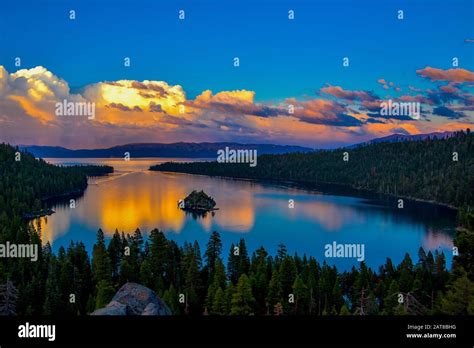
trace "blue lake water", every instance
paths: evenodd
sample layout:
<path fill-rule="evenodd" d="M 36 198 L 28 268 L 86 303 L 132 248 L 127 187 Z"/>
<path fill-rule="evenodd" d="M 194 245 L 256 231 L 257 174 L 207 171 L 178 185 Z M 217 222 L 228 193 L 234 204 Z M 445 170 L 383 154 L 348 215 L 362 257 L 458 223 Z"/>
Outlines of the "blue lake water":
<path fill-rule="evenodd" d="M 395 201 L 377 197 L 317 188 L 304 188 L 280 184 L 255 182 L 182 174 L 147 171 L 150 165 L 171 159 L 149 159 L 137 159 L 127 162 L 122 159 L 46 159 L 52 163 L 60 164 L 81 163 L 107 164 L 115 167 L 115 173 L 109 177 L 89 178 L 89 186 L 81 197 L 76 199 L 76 207 L 72 209 L 67 202 L 54 204 L 55 214 L 41 219 L 43 240 L 51 242 L 55 252 L 61 245 L 67 247 L 71 240 L 84 242 L 88 250 L 92 250 L 98 228 L 102 229 L 109 238 L 116 229 L 130 234 L 138 227 L 145 235 L 154 228 L 158 228 L 180 245 L 187 241 L 198 241 L 203 252 L 211 231 L 219 231 L 224 244 L 223 258 L 227 258 L 231 243 L 236 243 L 243 237 L 250 252 L 262 246 L 274 256 L 279 243 L 285 244 L 289 252 L 315 256 L 321 264 L 324 260 L 344 271 L 359 263 L 355 258 L 327 258 L 324 254 L 326 243 L 364 244 L 365 261 L 370 267 L 377 268 L 389 257 L 398 264 L 407 252 L 417 261 L 417 253 L 420 246 L 428 250 L 445 252 L 448 267 L 451 263 L 455 218 L 455 212 L 442 207 L 406 201 L 404 209 L 398 209 Z M 197 218 L 178 209 L 177 202 L 193 190 L 203 190 L 215 199 L 219 210 L 212 214 Z M 294 208 L 290 208 L 289 200 L 294 200 Z"/>

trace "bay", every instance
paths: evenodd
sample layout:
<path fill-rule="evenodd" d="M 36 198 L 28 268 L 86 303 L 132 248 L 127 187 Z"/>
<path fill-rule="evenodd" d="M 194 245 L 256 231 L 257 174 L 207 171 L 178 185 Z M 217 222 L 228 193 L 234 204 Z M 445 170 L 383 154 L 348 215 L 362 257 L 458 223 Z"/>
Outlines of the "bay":
<path fill-rule="evenodd" d="M 290 254 L 314 256 L 321 263 L 325 261 L 341 270 L 347 270 L 359 264 L 356 258 L 327 258 L 324 254 L 326 244 L 364 244 L 365 261 L 368 266 L 376 268 L 386 262 L 389 256 L 397 265 L 408 252 L 415 263 L 419 247 L 445 253 L 448 268 L 451 264 L 456 212 L 448 208 L 422 202 L 405 202 L 405 209 L 398 209 L 393 199 L 347 189 L 273 182 L 256 182 L 185 174 L 147 171 L 150 165 L 172 160 L 177 161 L 195 161 L 199 159 L 144 158 L 127 161 L 120 159 L 56 159 L 45 159 L 51 163 L 63 165 L 82 164 L 102 164 L 114 166 L 115 171 L 112 176 L 89 178 L 89 185 L 83 195 L 76 198 L 76 208 L 70 209 L 69 200 L 53 202 L 52 207 L 57 213 L 37 220 L 41 225 L 43 241 L 50 241 L 55 252 L 62 246 L 67 247 L 71 241 L 82 241 L 90 253 L 96 238 L 96 233 L 100 227 L 109 239 L 117 228 L 119 232 L 132 233 L 138 227 L 145 236 L 154 228 L 162 230 L 166 236 L 181 245 L 186 241 L 198 241 L 203 253 L 211 231 L 219 231 L 224 245 L 223 258 L 227 258 L 231 244 L 244 238 L 250 253 L 262 246 L 274 256 L 279 244 L 284 244 Z M 219 210 L 204 217 L 197 217 L 178 209 L 177 202 L 193 190 L 203 190 L 215 199 Z M 294 208 L 290 208 L 290 200 L 294 200 Z"/>

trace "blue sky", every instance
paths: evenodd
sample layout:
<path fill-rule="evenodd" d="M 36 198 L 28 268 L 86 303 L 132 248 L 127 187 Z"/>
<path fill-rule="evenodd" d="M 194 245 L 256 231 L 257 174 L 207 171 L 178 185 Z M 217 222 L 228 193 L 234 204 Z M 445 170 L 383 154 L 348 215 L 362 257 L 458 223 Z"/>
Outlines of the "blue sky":
<path fill-rule="evenodd" d="M 473 46 L 463 41 L 473 38 L 473 1 L 450 0 L 384 1 L 351 1 L 281 1 L 214 1 L 208 0 L 174 1 L 140 0 L 20 1 L 3 1 L 3 12 L 0 23 L 1 47 L 0 63 L 10 71 L 14 71 L 14 57 L 22 57 L 23 67 L 44 66 L 69 82 L 71 87 L 79 87 L 98 81 L 125 79 L 146 80 L 161 80 L 184 86 L 189 97 L 193 97 L 205 89 L 218 90 L 248 89 L 256 91 L 256 100 L 277 100 L 291 96 L 311 95 L 327 82 L 350 89 L 382 90 L 375 80 L 382 78 L 404 85 L 412 84 L 422 86 L 423 82 L 413 72 L 428 65 L 440 68 L 449 68 L 453 56 L 459 57 L 461 67 L 473 69 Z M 123 56 L 132 58 L 132 65 L 129 69 L 123 67 Z M 350 57 L 350 69 L 342 68 L 341 58 Z M 177 19 L 180 8 L 186 11 L 186 19 L 182 22 Z M 240 58 L 241 65 L 237 70 L 232 66 L 234 56 Z M 70 21 L 67 14 L 70 9 L 76 10 L 76 20 Z M 290 9 L 295 10 L 295 20 L 289 22 L 287 15 Z M 404 20 L 397 20 L 398 9 L 404 10 Z"/>

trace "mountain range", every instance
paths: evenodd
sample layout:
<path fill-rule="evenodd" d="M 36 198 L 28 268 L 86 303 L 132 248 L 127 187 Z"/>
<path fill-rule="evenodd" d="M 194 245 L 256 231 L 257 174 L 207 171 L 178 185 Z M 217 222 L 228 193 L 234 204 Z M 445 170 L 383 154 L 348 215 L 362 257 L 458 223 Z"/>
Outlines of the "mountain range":
<path fill-rule="evenodd" d="M 417 134 L 411 135 L 395 133 L 384 137 L 378 138 L 373 139 L 365 142 L 352 145 L 345 147 L 348 148 L 354 148 L 362 146 L 376 143 L 387 142 L 395 142 L 412 141 L 425 140 L 429 138 L 434 139 L 440 139 L 452 137 L 456 133 L 451 131 L 447 131 L 443 132 L 435 132 L 423 134 Z"/>
<path fill-rule="evenodd" d="M 307 147 L 284 145 L 262 144 L 244 144 L 228 142 L 208 143 L 209 142 L 195 143 L 178 142 L 169 144 L 159 143 L 142 143 L 128 144 L 102 149 L 79 149 L 75 150 L 54 146 L 29 146 L 19 145 L 20 149 L 27 151 L 40 158 L 117 158 L 124 157 L 126 152 L 130 153 L 131 157 L 139 158 L 150 157 L 166 157 L 171 158 L 175 157 L 188 158 L 215 158 L 218 150 L 228 147 L 231 149 L 246 149 L 257 150 L 258 155 L 267 154 L 279 154 L 295 152 L 308 152 L 314 150 Z"/>
<path fill-rule="evenodd" d="M 127 151 L 131 157 L 141 158 L 148 157 L 164 157 L 171 158 L 175 157 L 188 158 L 212 158 L 216 157 L 216 152 L 227 147 L 231 149 L 248 149 L 257 150 L 258 155 L 269 154 L 281 154 L 295 152 L 308 152 L 316 150 L 308 147 L 288 145 L 260 144 L 245 144 L 229 142 L 218 142 L 214 143 L 206 142 L 198 143 L 179 142 L 170 144 L 160 143 L 136 143 L 121 145 L 103 149 L 68 149 L 63 147 L 55 146 L 20 145 L 20 149 L 27 151 L 40 158 L 118 158 L 123 157 Z M 374 143 L 385 142 L 395 142 L 424 140 L 430 138 L 434 138 L 438 139 L 451 137 L 455 132 L 434 132 L 436 133 L 410 135 L 402 134 L 394 134 L 384 137 L 373 139 L 366 142 L 347 146 L 345 148 L 353 148 Z"/>

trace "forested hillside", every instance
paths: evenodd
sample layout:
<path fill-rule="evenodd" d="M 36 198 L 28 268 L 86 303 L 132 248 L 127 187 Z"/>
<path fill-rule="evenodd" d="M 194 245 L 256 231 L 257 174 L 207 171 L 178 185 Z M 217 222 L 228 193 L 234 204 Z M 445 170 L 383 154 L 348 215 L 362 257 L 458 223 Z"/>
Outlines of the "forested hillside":
<path fill-rule="evenodd" d="M 113 172 L 113 167 L 101 166 L 84 166 L 62 167 L 51 165 L 40 159 L 35 159 L 33 155 L 6 144 L 0 144 L 0 243 L 37 244 L 39 251 L 38 260 L 34 262 L 24 258 L 0 258 L 0 314 L 43 314 L 43 302 L 48 291 L 59 286 L 59 284 L 47 283 L 47 278 L 50 271 L 49 263 L 52 256 L 44 252 L 41 240 L 41 231 L 35 230 L 31 224 L 24 219 L 25 214 L 37 212 L 47 207 L 44 199 L 67 194 L 76 194 L 81 192 L 87 187 L 87 175 L 101 175 Z M 85 261 L 88 267 L 89 260 L 84 247 Z M 81 258 L 80 250 L 76 250 L 76 257 Z"/>
<path fill-rule="evenodd" d="M 126 282 L 137 282 L 154 290 L 167 303 L 173 314 L 215 315 L 369 315 L 474 314 L 474 292 L 473 283 L 464 269 L 468 266 L 460 260 L 455 260 L 455 269 L 450 273 L 446 268 L 445 256 L 437 252 L 433 254 L 420 248 L 418 261 L 413 260 L 407 255 L 399 265 L 394 265 L 390 259 L 376 271 L 369 268 L 362 262 L 359 268 L 343 273 L 312 257 L 288 254 L 284 245 L 280 245 L 277 254 L 272 256 L 262 247 L 250 253 L 243 238 L 231 245 L 226 265 L 223 258 L 223 247 L 219 233 L 213 231 L 203 253 L 197 242 L 186 242 L 181 246 L 166 238 L 163 232 L 153 229 L 146 241 L 138 228 L 132 235 L 116 232 L 107 244 L 102 229 L 98 232 L 91 259 L 82 243 L 73 243 L 66 249 L 61 247 L 57 255 L 52 252 L 49 244 L 43 247 L 41 258 L 34 265 L 26 266 L 15 262 L 17 274 L 12 274 L 9 269 L 0 270 L 0 280 L 4 285 L 8 278 L 20 289 L 17 296 L 10 295 L 10 302 L 16 314 L 42 314 L 60 316 L 86 314 L 107 304 L 118 289 Z M 460 251 L 464 256 L 469 245 L 460 242 Z M 70 294 L 75 294 L 76 302 L 70 303 Z M 185 294 L 185 302 L 179 302 L 180 294 Z M 406 301 L 398 302 L 401 294 Z M 239 254 L 235 256 L 235 248 L 239 249 Z M 131 253 L 125 256 L 126 247 Z M 5 294 L 0 291 L 0 300 Z"/>
<path fill-rule="evenodd" d="M 20 152 L 17 148 L 4 144 L 0 144 L 0 213 L 5 212 L 8 217 L 12 217 L 16 215 L 21 215 L 27 212 L 36 211 L 44 207 L 42 200 L 48 198 L 67 193 L 79 192 L 87 188 L 87 175 L 101 175 L 113 172 L 113 168 L 105 166 L 78 166 L 62 167 L 49 164 L 41 159 L 35 159 L 34 156 L 26 152 Z"/>

